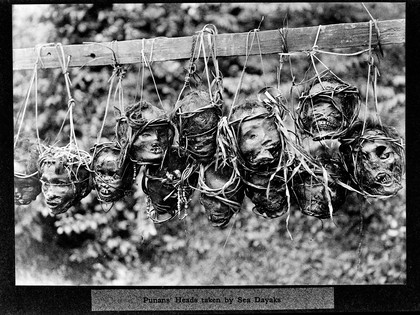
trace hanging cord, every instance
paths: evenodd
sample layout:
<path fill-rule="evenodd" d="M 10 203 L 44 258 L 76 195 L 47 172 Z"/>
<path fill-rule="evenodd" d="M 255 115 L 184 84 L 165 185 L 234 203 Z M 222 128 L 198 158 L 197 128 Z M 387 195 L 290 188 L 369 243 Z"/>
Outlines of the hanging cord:
<path fill-rule="evenodd" d="M 217 28 L 213 25 L 205 25 L 201 31 L 197 32 L 197 37 L 198 41 L 192 41 L 196 44 L 191 51 L 190 68 L 193 71 L 188 71 L 183 89 L 179 95 L 178 100 L 173 111 L 173 115 L 178 119 L 179 133 L 181 136 L 181 144 L 178 150 L 194 156 L 194 160 L 200 158 L 207 159 L 209 152 L 200 154 L 189 149 L 189 139 L 205 136 L 206 139 L 214 139 L 217 128 L 215 124 L 211 129 L 193 133 L 189 132 L 183 132 L 184 122 L 203 112 L 211 110 L 221 119 L 222 113 L 222 99 L 221 94 L 223 89 L 222 84 L 222 79 L 218 65 L 216 54 L 215 36 L 217 35 Z M 203 98 L 203 102 L 207 104 L 194 110 L 188 111 L 183 111 L 183 107 L 184 101 L 180 101 L 182 95 L 185 87 L 189 86 L 190 77 L 195 74 L 196 68 L 196 61 L 203 55 L 204 71 L 207 81 L 208 93 L 209 101 L 205 100 L 206 96 L 201 97 L 201 92 L 192 90 L 192 94 L 189 94 L 192 98 L 197 97 L 198 99 Z M 209 68 L 209 62 L 212 58 L 215 73 L 212 73 Z M 214 79 L 210 80 L 213 74 Z M 206 48 L 206 38 L 208 45 Z"/>
<path fill-rule="evenodd" d="M 116 99 L 118 95 L 118 107 L 114 106 L 114 116 L 117 121 L 117 126 L 119 120 L 124 114 L 123 89 L 122 80 L 126 72 L 126 70 L 119 63 L 115 52 L 113 48 L 115 41 L 111 42 L 112 47 L 103 46 L 111 50 L 113 58 L 113 70 L 112 74 L 108 80 L 109 86 L 108 94 L 103 118 L 101 128 L 97 136 L 97 140 L 94 146 L 93 151 L 94 149 L 93 156 L 95 156 L 98 152 L 98 147 L 100 143 L 103 131 L 105 126 L 110 105 L 114 82 L 117 77 L 118 81 L 114 93 L 114 103 L 116 103 Z M 126 155 L 126 151 L 117 140 L 118 145 L 121 149 L 121 155 L 118 162 L 118 167 L 122 167 L 125 160 Z M 115 113 L 117 109 L 118 113 Z"/>
<path fill-rule="evenodd" d="M 144 52 L 145 48 L 145 39 L 142 39 L 142 47 L 141 54 L 143 67 L 142 65 L 142 71 L 141 92 L 141 102 L 143 98 L 143 94 L 144 74 L 144 64 L 148 68 L 154 85 L 157 96 L 159 100 L 159 105 L 158 107 L 163 110 L 164 110 L 163 104 L 160 95 L 152 69 L 151 65 L 154 43 L 155 39 L 152 40 L 150 56 L 148 61 L 146 57 Z"/>
<path fill-rule="evenodd" d="M 315 78 L 317 78 L 323 87 L 322 83 L 320 80 L 321 74 L 318 70 L 316 66 L 316 61 L 320 63 L 324 68 L 331 72 L 332 72 L 327 65 L 326 65 L 317 57 L 317 53 L 334 55 L 341 56 L 357 56 L 363 54 L 367 52 L 371 52 L 372 48 L 370 43 L 370 47 L 356 52 L 350 53 L 344 53 L 334 52 L 322 50 L 318 48 L 318 42 L 321 31 L 323 26 L 319 24 L 315 38 L 314 43 L 312 47 L 309 51 L 289 53 L 283 53 L 279 55 L 290 56 L 304 53 L 310 57 L 312 65 L 316 74 L 314 77 L 307 79 L 301 79 L 303 80 L 295 85 L 302 85 L 313 80 Z"/>
<path fill-rule="evenodd" d="M 368 71 L 366 89 L 365 109 L 364 114 L 364 122 L 362 130 L 362 134 L 364 132 L 366 124 L 368 108 L 369 92 L 369 87 L 371 82 L 372 87 L 374 102 L 374 106 L 375 114 L 378 120 L 380 125 L 382 126 L 382 122 L 378 111 L 377 88 L 377 78 L 380 74 L 375 62 L 372 51 L 373 50 L 372 45 L 372 37 L 373 23 L 377 28 L 376 21 L 372 19 L 369 22 L 369 49 L 368 62 L 367 60 L 368 66 Z M 377 29 L 377 33 L 378 37 L 378 45 L 380 44 L 379 39 L 379 29 Z M 372 70 L 374 78 L 372 82 L 371 76 Z M 366 10 L 368 9 L 363 4 Z M 367 11 L 371 17 L 370 13 Z"/>
<path fill-rule="evenodd" d="M 207 81 L 208 85 L 211 104 L 215 103 L 219 100 L 215 100 L 211 87 L 218 83 L 218 90 L 221 91 L 221 87 L 220 83 L 221 79 L 220 73 L 216 56 L 216 48 L 212 39 L 217 35 L 217 29 L 214 25 L 208 24 L 203 27 L 202 31 L 198 31 L 196 35 L 193 35 L 192 39 L 191 56 L 190 54 L 189 64 L 186 75 L 184 79 L 184 84 L 179 94 L 173 110 L 172 111 L 171 116 L 173 117 L 176 113 L 181 114 L 180 109 L 181 105 L 180 101 L 184 92 L 187 87 L 191 87 L 191 78 L 197 78 L 197 67 L 196 63 L 200 56 L 202 51 Z M 210 73 L 208 67 L 208 60 L 212 57 L 216 73 L 214 82 L 210 80 Z M 211 56 L 207 57 L 205 45 L 204 32 L 208 33 L 208 39 L 210 55 Z M 199 83 L 202 80 L 198 79 Z M 198 40 L 198 46 L 197 43 L 197 38 Z"/>
<path fill-rule="evenodd" d="M 258 27 L 256 29 L 249 31 L 246 38 L 245 57 L 244 65 L 241 74 L 238 86 L 237 87 L 231 107 L 228 115 L 228 119 L 229 121 L 234 107 L 235 106 L 238 95 L 241 88 L 244 76 L 247 66 L 248 59 L 254 43 L 255 38 L 257 38 L 257 41 L 259 49 L 259 54 L 261 62 L 262 67 L 263 75 L 264 86 L 267 87 L 267 86 L 264 79 L 264 67 L 261 49 L 258 32 L 259 34 L 260 28 L 260 27 L 264 19 L 264 16 L 263 16 Z M 249 44 L 249 38 L 252 33 L 252 38 L 250 46 Z"/>
<path fill-rule="evenodd" d="M 290 102 L 285 101 L 282 103 L 286 104 L 290 103 L 290 108 L 294 109 L 294 102 L 293 93 L 296 86 L 296 78 L 293 72 L 292 57 L 295 54 L 289 53 L 288 42 L 287 44 L 288 25 L 287 14 L 283 21 L 283 29 L 278 29 L 281 41 L 281 47 L 282 53 L 279 53 L 279 65 L 278 69 L 277 78 L 278 89 L 280 92 L 281 80 L 281 75 L 284 64 L 285 58 L 287 62 L 288 60 L 291 80 L 291 84 L 289 92 L 290 94 Z M 288 113 L 292 120 L 296 122 L 297 119 L 293 110 L 287 110 Z M 298 134 L 297 130 L 297 126 L 298 125 L 294 124 L 295 129 L 293 133 Z M 299 143 L 301 138 L 297 137 Z"/>
<path fill-rule="evenodd" d="M 376 35 L 377 35 L 377 39 L 378 43 L 377 43 L 381 56 L 383 56 L 383 52 L 380 39 L 380 30 L 377 21 L 377 19 L 374 19 L 372 15 L 367 8 L 363 2 L 362 1 L 362 5 L 368 14 L 372 22 L 374 23 Z"/>
<path fill-rule="evenodd" d="M 262 16 L 262 18 L 257 29 L 255 31 L 258 47 L 259 51 L 259 55 L 261 64 L 262 74 L 262 80 L 265 88 L 267 88 L 267 84 L 265 80 L 266 75 L 265 74 L 265 70 L 262 54 L 260 39 L 259 33 L 261 25 L 264 20 L 264 16 Z M 252 48 L 251 46 L 250 51 Z"/>
<path fill-rule="evenodd" d="M 73 117 L 73 106 L 75 105 L 75 101 L 72 97 L 70 87 L 72 84 L 69 76 L 68 67 L 71 57 L 72 56 L 67 56 L 67 62 L 62 44 L 58 42 L 55 46 L 57 53 L 57 57 L 60 64 L 65 81 L 67 94 L 68 98 L 68 110 L 70 126 L 70 142 L 71 144 L 74 140 L 74 144 L 77 148 L 77 144 L 76 137 L 74 132 Z"/>
<path fill-rule="evenodd" d="M 210 89 L 213 93 L 212 97 L 212 101 L 217 104 L 221 100 L 222 96 L 223 88 L 223 76 L 219 68 L 217 57 L 216 37 L 218 33 L 216 26 L 210 25 L 205 29 L 209 31 L 208 38 L 207 36 L 210 49 L 210 53 L 212 58 L 215 73 L 213 73 L 214 79 L 210 85 Z M 215 89 L 212 88 L 215 87 Z"/>
<path fill-rule="evenodd" d="M 248 59 L 250 54 L 250 50 L 251 50 L 255 39 L 255 35 L 258 30 L 259 29 L 256 29 L 249 31 L 246 38 L 245 55 L 245 59 L 243 68 L 241 74 L 240 78 L 234 97 L 229 113 L 228 118 L 229 121 L 234 107 L 236 105 L 236 101 L 240 90 L 242 85 L 244 75 L 246 70 Z M 250 46 L 249 48 L 249 38 L 252 33 L 253 35 Z"/>
<path fill-rule="evenodd" d="M 118 106 L 117 110 L 119 111 L 118 115 L 114 110 L 114 116 L 116 117 L 124 115 L 124 92 L 123 88 L 122 81 L 126 73 L 126 69 L 125 69 L 118 63 L 115 52 L 114 55 L 114 70 L 116 73 L 117 78 L 118 76 L 118 81 L 115 89 L 114 96 L 114 103 L 116 103 L 116 99 L 118 94 Z M 114 45 L 115 41 L 112 41 L 112 46 Z M 115 105 L 114 109 L 116 109 Z"/>
<path fill-rule="evenodd" d="M 117 74 L 117 68 L 115 67 L 111 76 L 108 81 L 110 84 L 108 93 L 107 100 L 105 108 L 104 115 L 102 122 L 101 128 L 98 134 L 96 144 L 99 144 L 101 139 L 102 135 L 106 120 L 110 102 L 112 91 L 113 84 L 115 79 L 115 77 Z M 94 156 L 95 156 L 97 147 L 95 145 L 95 149 L 93 155 Z"/>
<path fill-rule="evenodd" d="M 277 70 L 277 86 L 278 90 L 280 90 L 281 80 L 281 74 L 283 67 L 285 57 L 284 53 L 288 53 L 287 36 L 288 29 L 288 25 L 287 14 L 283 20 L 283 27 L 286 23 L 286 27 L 281 28 L 283 29 L 278 29 L 281 41 L 280 46 L 281 44 L 281 49 L 282 53 L 279 53 L 279 66 Z M 292 86 L 294 83 L 294 79 L 291 66 L 290 64 L 290 69 L 292 77 Z"/>
<path fill-rule="evenodd" d="M 216 37 L 218 33 L 216 26 L 211 24 L 206 24 L 200 32 L 200 47 L 203 51 L 203 56 L 209 92 L 211 103 L 218 103 L 223 89 L 222 82 L 222 76 L 219 67 L 217 56 Z M 214 68 L 213 80 L 210 79 L 208 64 L 211 57 Z M 204 37 L 204 33 L 207 33 L 208 48 L 210 56 L 206 57 L 206 50 Z M 212 90 L 215 85 L 216 87 L 215 91 Z"/>
<path fill-rule="evenodd" d="M 194 59 L 197 39 L 197 35 L 193 35 L 192 37 L 192 41 L 191 52 L 189 62 L 188 69 L 186 69 L 186 74 L 184 78 L 184 82 L 183 87 L 182 87 L 174 106 L 170 115 L 173 118 L 178 111 L 181 105 L 180 102 L 182 96 L 184 91 L 187 87 L 190 87 L 190 83 L 191 79 L 196 73 L 196 65 Z"/>
<path fill-rule="evenodd" d="M 207 24 L 199 33 L 201 34 L 199 35 L 200 41 L 198 55 L 199 56 L 202 49 L 203 54 L 203 58 L 205 71 L 208 85 L 210 99 L 211 103 L 213 100 L 211 88 L 211 84 L 209 71 L 208 66 L 208 60 L 206 54 L 206 50 L 204 42 L 204 32 L 207 26 Z M 210 46 L 211 44 L 211 39 L 210 41 Z M 211 36 L 210 33 L 209 36 Z"/>
<path fill-rule="evenodd" d="M 35 85 L 34 93 L 35 95 L 35 123 L 37 139 L 37 149 L 39 154 L 43 153 L 42 152 L 42 148 L 39 135 L 38 125 L 37 110 L 38 106 L 37 99 L 38 98 L 37 91 L 38 84 L 37 77 L 37 71 L 38 63 L 40 60 L 40 55 L 38 50 L 38 57 L 35 63 L 32 76 L 30 82 L 25 100 L 20 109 L 17 117 L 16 122 L 20 120 L 20 121 L 17 133 L 15 136 L 14 149 L 15 149 L 18 142 L 20 133 L 28 103 L 30 92 L 32 89 L 33 85 Z M 37 175 L 39 171 L 36 171 L 30 174 L 20 173 L 15 171 L 14 174 L 15 177 L 24 179 L 33 177 Z M 21 115 L 21 117 L 18 116 Z"/>
<path fill-rule="evenodd" d="M 23 104 L 22 104 L 17 116 L 15 125 L 14 129 L 16 129 L 16 125 L 17 121 L 20 121 L 14 144 L 14 148 L 16 148 L 23 122 L 29 100 L 30 92 L 32 89 L 33 85 L 35 85 L 34 91 L 35 97 L 35 124 L 36 130 L 38 151 L 41 152 L 42 148 L 41 147 L 41 143 L 39 134 L 38 123 L 38 81 L 37 70 L 40 62 L 43 68 L 44 65 L 41 56 L 41 49 L 46 46 L 51 46 L 54 44 L 49 43 L 47 44 L 36 45 L 35 47 L 37 54 L 37 58 L 34 65 L 32 77 L 31 76 L 29 87 Z"/>
<path fill-rule="evenodd" d="M 29 100 L 31 90 L 33 85 L 35 81 L 37 69 L 37 64 L 35 64 L 32 76 L 30 80 L 29 87 L 27 91 L 25 99 L 21 106 L 21 109 L 18 114 L 15 124 L 20 120 L 16 136 L 15 137 L 14 148 L 16 148 L 20 133 L 23 123 L 25 115 Z M 16 125 L 15 128 L 16 130 Z"/>
<path fill-rule="evenodd" d="M 314 60 L 315 56 L 315 51 L 318 47 L 317 43 L 322 26 L 323 25 L 319 25 L 317 31 L 317 32 L 313 46 L 311 50 L 310 52 L 309 50 L 309 55 L 315 72 L 319 82 L 321 85 L 322 89 L 324 89 L 324 86 L 321 79 Z M 321 62 L 318 58 L 316 59 Z M 327 67 L 326 67 L 327 69 L 329 68 Z"/>
<path fill-rule="evenodd" d="M 79 157 L 80 161 L 83 161 L 87 169 L 90 170 L 90 160 L 86 158 L 84 151 L 81 151 L 78 146 L 74 127 L 73 114 L 73 109 L 75 105 L 75 101 L 72 96 L 70 88 L 72 84 L 69 75 L 68 67 L 71 59 L 70 55 L 66 58 L 63 47 L 61 43 L 57 43 L 55 46 L 57 52 L 57 56 L 60 63 L 65 80 L 67 93 L 68 97 L 68 111 L 70 126 L 70 139 L 68 147 L 69 151 L 73 145 Z M 62 126 L 63 128 L 64 121 Z M 61 128 L 59 132 L 60 134 Z M 56 139 L 58 138 L 58 134 Z"/>

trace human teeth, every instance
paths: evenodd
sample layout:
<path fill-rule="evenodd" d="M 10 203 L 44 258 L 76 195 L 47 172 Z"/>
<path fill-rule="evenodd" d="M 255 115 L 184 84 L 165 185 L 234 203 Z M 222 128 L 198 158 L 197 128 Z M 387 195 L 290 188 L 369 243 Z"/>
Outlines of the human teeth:
<path fill-rule="evenodd" d="M 318 120 L 314 122 L 315 128 L 322 128 L 324 129 L 329 128 L 334 129 L 332 128 L 336 128 L 339 126 L 335 123 L 327 120 Z"/>
<path fill-rule="evenodd" d="M 392 176 L 391 176 L 388 174 L 381 174 L 376 177 L 376 182 L 383 185 L 391 185 L 393 183 Z"/>

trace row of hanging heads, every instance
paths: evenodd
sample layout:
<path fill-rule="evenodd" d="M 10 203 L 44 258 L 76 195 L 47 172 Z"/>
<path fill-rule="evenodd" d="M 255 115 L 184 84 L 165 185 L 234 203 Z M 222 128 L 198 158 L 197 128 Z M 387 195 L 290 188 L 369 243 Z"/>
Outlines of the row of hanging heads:
<path fill-rule="evenodd" d="M 305 82 L 297 106 L 292 110 L 279 89 L 267 86 L 254 95 L 235 103 L 240 89 L 240 82 L 232 105 L 228 108 L 223 100 L 223 84 L 214 50 L 210 49 L 209 59 L 204 58 L 208 84 L 191 84 L 196 74 L 198 57 L 197 46 L 204 45 L 205 34 L 216 35 L 216 27 L 206 27 L 193 42 L 192 55 L 184 86 L 171 112 L 144 100 L 122 108 L 116 120 L 114 139 L 108 142 L 96 143 L 89 153 L 78 148 L 75 140 L 64 146 L 48 146 L 26 139 L 15 142 L 15 205 L 29 205 L 41 192 L 52 215 L 64 213 L 95 189 L 99 202 L 109 205 L 132 193 L 137 176 L 141 173 L 141 188 L 147 198 L 146 212 L 154 223 L 162 223 L 177 217 L 182 219 L 187 214 L 193 194 L 197 192 L 209 220 L 214 226 L 225 227 L 233 216 L 240 213 L 246 196 L 253 203 L 253 213 L 269 219 L 285 216 L 294 204 L 302 213 L 322 219 L 329 218 L 344 204 L 348 193 L 353 192 L 367 198 L 388 198 L 396 195 L 401 188 L 404 169 L 404 146 L 402 138 L 393 127 L 384 125 L 372 116 L 361 119 L 361 97 L 358 88 L 341 79 L 329 69 L 319 72 Z M 208 68 L 211 56 L 214 67 L 214 79 L 210 80 Z M 150 64 L 144 61 L 151 71 Z"/>

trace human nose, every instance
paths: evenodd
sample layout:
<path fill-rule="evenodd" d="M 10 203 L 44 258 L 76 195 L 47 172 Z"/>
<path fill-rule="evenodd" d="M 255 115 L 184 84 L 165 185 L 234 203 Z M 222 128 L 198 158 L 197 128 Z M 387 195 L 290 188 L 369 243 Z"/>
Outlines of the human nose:
<path fill-rule="evenodd" d="M 150 131 L 151 139 L 152 140 L 154 145 L 158 144 L 162 137 L 160 133 L 156 130 L 155 130 L 151 132 Z"/>
<path fill-rule="evenodd" d="M 46 188 L 44 185 L 44 188 L 43 193 L 46 199 L 54 199 L 58 196 L 57 195 L 55 191 L 52 187 L 47 186 Z"/>

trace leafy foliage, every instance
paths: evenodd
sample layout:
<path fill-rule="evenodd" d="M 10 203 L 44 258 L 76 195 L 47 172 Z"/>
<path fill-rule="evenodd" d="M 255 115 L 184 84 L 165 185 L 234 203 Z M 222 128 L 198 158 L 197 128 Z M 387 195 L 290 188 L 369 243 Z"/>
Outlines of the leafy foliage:
<path fill-rule="evenodd" d="M 184 220 L 176 219 L 161 225 L 154 225 L 145 215 L 146 200 L 138 176 L 134 194 L 118 202 L 108 212 L 104 211 L 94 191 L 72 210 L 59 217 L 50 217 L 41 196 L 29 206 L 16 207 L 16 254 L 18 282 L 28 262 L 37 261 L 36 266 L 40 271 L 54 266 L 66 280 L 76 283 L 162 285 L 198 284 L 203 285 L 252 284 L 294 284 L 405 283 L 405 189 L 393 199 L 365 201 L 351 194 L 333 222 L 305 216 L 293 208 L 287 218 L 265 220 L 252 213 L 250 202 L 245 202 L 243 208 L 226 229 L 220 230 L 211 227 L 195 194 L 189 214 Z M 209 23 L 216 25 L 220 33 L 247 32 L 261 25 L 261 29 L 275 29 L 287 26 L 295 27 L 368 21 L 367 12 L 358 3 L 225 3 L 221 4 L 185 3 L 99 4 L 54 4 L 43 7 L 41 14 L 33 14 L 27 23 L 41 32 L 28 32 L 28 25 L 14 18 L 14 48 L 29 47 L 44 43 L 79 44 L 83 42 L 104 42 L 146 38 L 190 36 Z M 79 69 L 70 69 L 73 96 L 77 103 L 74 110 L 76 135 L 82 149 L 89 150 L 97 140 L 104 118 L 112 67 L 91 67 L 87 65 Z M 38 116 L 35 124 L 23 124 L 23 131 L 34 134 L 37 127 L 42 141 L 64 145 L 68 142 L 67 97 L 63 75 L 60 69 L 38 70 Z M 405 65 L 404 46 L 384 47 L 385 56 L 381 59 L 378 92 L 379 111 L 384 123 L 394 126 L 404 135 L 405 91 Z M 173 106 L 184 81 L 184 63 L 177 61 L 152 64 L 158 90 L 166 109 Z M 251 95 L 266 85 L 277 85 L 278 56 L 264 56 L 264 68 L 256 55 L 249 60 L 241 89 L 242 95 Z M 365 99 L 367 69 L 366 56 L 346 57 L 324 55 L 321 60 L 340 77 L 357 86 Z M 158 101 L 153 81 L 146 71 L 143 89 L 139 86 L 140 65 L 130 65 L 123 80 L 125 106 L 143 97 L 153 102 Z M 225 101 L 230 106 L 245 62 L 244 57 L 233 57 L 219 60 L 221 70 L 224 75 Z M 310 63 L 306 56 L 292 58 L 292 70 L 286 62 L 281 74 L 281 91 L 296 105 L 295 95 L 290 95 L 291 69 L 301 81 Z M 372 15 L 381 19 L 404 18 L 404 4 L 390 3 L 371 3 L 368 7 Z M 15 118 L 23 103 L 31 72 L 17 70 L 14 74 L 14 100 Z M 114 136 L 115 113 L 110 109 L 101 138 L 111 140 Z M 35 99 L 31 96 L 24 121 L 35 121 Z M 111 106 L 119 106 L 113 99 Z"/>

